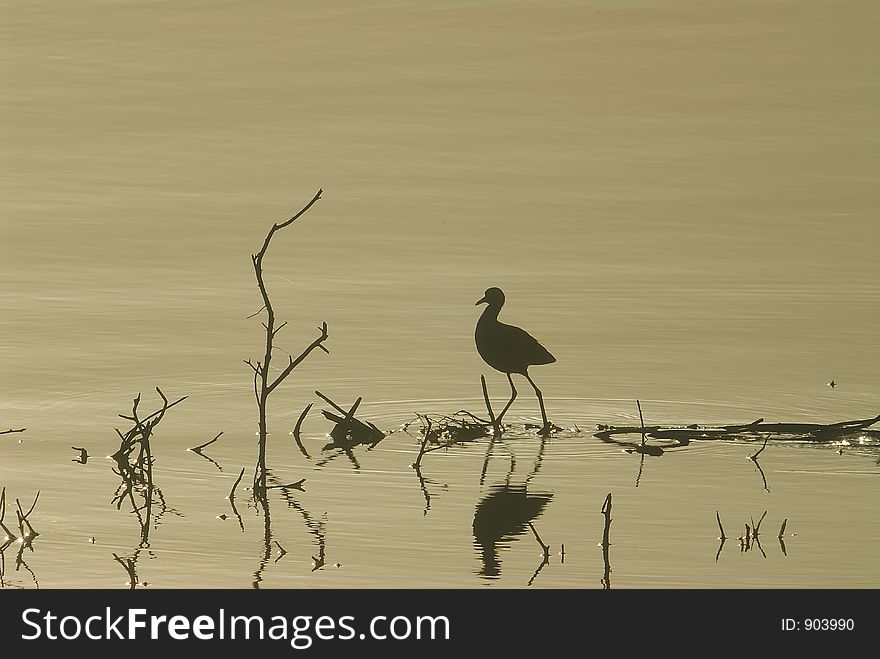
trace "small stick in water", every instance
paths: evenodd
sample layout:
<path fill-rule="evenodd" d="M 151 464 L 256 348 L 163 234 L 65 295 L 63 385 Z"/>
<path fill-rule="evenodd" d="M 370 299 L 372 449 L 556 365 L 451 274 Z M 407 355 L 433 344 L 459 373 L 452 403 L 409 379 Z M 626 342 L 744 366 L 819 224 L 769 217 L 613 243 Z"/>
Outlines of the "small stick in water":
<path fill-rule="evenodd" d="M 199 453 L 205 448 L 210 445 L 219 440 L 223 433 L 223 431 L 219 432 L 214 438 L 207 442 L 198 446 L 188 449 L 189 451 Z"/>
<path fill-rule="evenodd" d="M 234 501 L 235 497 L 235 491 L 243 476 L 246 469 L 243 467 L 238 477 L 232 487 L 231 491 L 227 497 L 230 501 Z"/>

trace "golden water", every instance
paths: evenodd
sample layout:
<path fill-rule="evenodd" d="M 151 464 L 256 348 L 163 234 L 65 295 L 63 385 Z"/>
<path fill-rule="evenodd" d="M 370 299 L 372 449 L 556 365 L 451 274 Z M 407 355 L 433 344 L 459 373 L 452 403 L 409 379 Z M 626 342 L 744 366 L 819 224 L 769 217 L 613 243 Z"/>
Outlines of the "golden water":
<path fill-rule="evenodd" d="M 830 422 L 875 416 L 878 411 L 878 167 L 876 2 L 764 1 L 506 2 L 485 0 L 432 3 L 331 1 L 325 3 L 85 0 L 3 1 L 0 28 L 0 426 L 28 431 L 0 437 L 0 484 L 24 505 L 42 492 L 32 520 L 41 535 L 25 558 L 41 587 L 122 587 L 126 577 L 111 552 L 130 556 L 138 542 L 136 519 L 109 504 L 118 480 L 103 457 L 115 450 L 117 428 L 138 391 L 152 410 L 156 388 L 189 399 L 169 412 L 154 441 L 156 478 L 170 506 L 138 560 L 139 577 L 157 586 L 250 587 L 262 552 L 262 520 L 238 493 L 246 531 L 242 533 L 224 498 L 242 466 L 250 479 L 256 455 L 256 410 L 246 358 L 261 355 L 260 300 L 249 262 L 273 222 L 287 218 L 323 187 L 325 196 L 307 215 L 275 238 L 266 261 L 267 282 L 279 320 L 289 321 L 276 343 L 295 354 L 328 322 L 330 355 L 315 352 L 272 397 L 269 463 L 282 483 L 307 477 L 305 493 L 292 492 L 301 511 L 273 498 L 273 535 L 290 553 L 260 573 L 264 586 L 526 586 L 541 559 L 530 531 L 505 541 L 497 580 L 483 577 L 471 526 L 477 504 L 495 484 L 524 481 L 534 469 L 539 441 L 523 431 L 494 451 L 484 485 L 479 482 L 487 442 L 424 457 L 430 510 L 412 469 L 419 438 L 395 433 L 370 452 L 358 451 L 359 471 L 343 456 L 317 467 L 329 425 L 314 409 L 304 425 L 304 442 L 317 461 L 306 461 L 287 435 L 315 388 L 346 404 L 363 395 L 362 417 L 390 430 L 421 413 L 481 410 L 479 375 L 485 373 L 499 405 L 507 394 L 505 378 L 482 365 L 473 346 L 474 302 L 493 284 L 508 294 L 502 319 L 527 328 L 557 356 L 557 364 L 533 369 L 554 422 L 585 430 L 551 438 L 528 490 L 554 495 L 534 524 L 555 554 L 533 583 L 545 587 L 602 587 L 602 500 L 613 491 L 612 587 L 880 586 L 877 451 L 852 448 L 770 445 L 760 460 L 771 492 L 747 458 L 755 446 L 706 442 L 647 460 L 637 489 L 638 458 L 589 434 L 595 423 L 636 423 L 639 398 L 648 423 Z M 716 563 L 716 509 L 733 537 L 766 509 L 766 558 L 729 540 Z M 526 382 L 510 414 L 520 422 L 540 419 Z M 185 451 L 223 431 L 223 438 L 207 451 L 223 471 Z M 14 566 L 7 548 L 6 583 L 31 587 L 35 580 Z M 788 520 L 787 557 L 774 538 L 784 518 Z M 93 459 L 78 466 L 70 446 L 88 446 Z M 321 536 L 328 564 L 311 573 Z"/>

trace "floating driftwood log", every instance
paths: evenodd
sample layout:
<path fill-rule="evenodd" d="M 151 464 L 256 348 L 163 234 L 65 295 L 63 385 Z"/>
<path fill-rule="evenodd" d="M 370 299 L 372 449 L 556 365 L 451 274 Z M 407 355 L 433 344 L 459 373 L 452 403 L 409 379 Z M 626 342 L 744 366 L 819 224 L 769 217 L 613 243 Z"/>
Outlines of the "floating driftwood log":
<path fill-rule="evenodd" d="M 614 436 L 631 434 L 644 435 L 649 438 L 675 441 L 680 445 L 685 445 L 694 440 L 752 440 L 770 438 L 776 440 L 829 442 L 861 432 L 880 421 L 880 414 L 874 418 L 841 422 L 829 424 L 801 423 L 765 423 L 763 417 L 749 424 L 712 426 L 694 424 L 683 426 L 618 426 L 602 425 L 598 426 L 594 436 L 605 441 L 615 442 Z"/>

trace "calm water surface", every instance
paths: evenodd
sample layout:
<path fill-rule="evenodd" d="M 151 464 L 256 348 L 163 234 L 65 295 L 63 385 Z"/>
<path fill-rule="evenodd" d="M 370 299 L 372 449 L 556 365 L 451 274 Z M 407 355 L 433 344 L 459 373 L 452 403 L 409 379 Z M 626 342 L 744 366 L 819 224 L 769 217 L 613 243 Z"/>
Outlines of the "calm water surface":
<path fill-rule="evenodd" d="M 14 546 L 6 550 L 5 586 L 124 587 L 126 576 L 111 554 L 132 557 L 140 540 L 135 517 L 109 503 L 119 482 L 107 460 L 137 392 L 155 410 L 155 388 L 188 399 L 167 413 L 154 438 L 155 478 L 169 506 L 137 555 L 139 579 L 159 587 L 572 587 L 602 588 L 602 501 L 613 492 L 611 587 L 880 587 L 879 440 L 869 433 L 843 447 L 770 442 L 760 461 L 768 487 L 751 461 L 751 443 L 697 442 L 645 461 L 637 484 L 639 457 L 592 436 L 595 424 L 637 424 L 636 398 L 650 423 L 834 422 L 878 415 L 878 172 L 876 2 L 740 1 L 710 7 L 698 2 L 449 2 L 433 6 L 335 1 L 308 8 L 287 2 L 21 1 L 4 2 L 0 39 L 0 363 L 0 426 L 28 431 L 0 437 L 0 484 L 25 507 L 41 492 L 32 520 L 41 534 L 17 571 Z M 410 466 L 418 452 L 417 424 L 349 460 L 322 449 L 331 426 L 320 414 L 315 388 L 346 405 L 363 395 L 359 416 L 391 431 L 420 413 L 483 412 L 478 376 L 485 374 L 497 406 L 507 398 L 505 377 L 482 364 L 473 346 L 474 302 L 493 284 L 508 293 L 502 320 L 525 327 L 555 353 L 558 363 L 533 369 L 553 421 L 566 429 L 544 443 L 523 425 L 541 419 L 525 381 L 510 413 L 516 426 L 490 449 L 488 439 L 424 456 L 421 481 Z M 327 321 L 331 354 L 314 353 L 270 399 L 269 463 L 280 484 L 306 478 L 305 492 L 272 490 L 272 538 L 289 552 L 262 563 L 264 521 L 239 489 L 243 531 L 225 499 L 242 466 L 253 479 L 257 417 L 247 360 L 261 354 L 260 300 L 249 261 L 270 226 L 300 208 L 321 187 L 325 196 L 305 217 L 275 238 L 266 261 L 267 284 L 279 319 L 289 321 L 276 343 L 296 355 Z M 523 497 L 533 516 L 498 526 L 494 544 L 474 535 L 475 516 L 503 519 L 505 497 Z M 765 511 L 763 551 L 741 552 L 736 537 Z M 307 461 L 288 435 L 303 406 L 317 402 L 302 429 Z M 185 450 L 224 432 L 206 452 L 222 469 Z M 551 546 L 550 562 L 535 576 L 543 555 L 526 522 Z M 730 537 L 718 556 L 716 509 Z M 79 466 L 71 446 L 87 446 L 93 458 Z M 785 554 L 775 536 L 786 518 Z"/>

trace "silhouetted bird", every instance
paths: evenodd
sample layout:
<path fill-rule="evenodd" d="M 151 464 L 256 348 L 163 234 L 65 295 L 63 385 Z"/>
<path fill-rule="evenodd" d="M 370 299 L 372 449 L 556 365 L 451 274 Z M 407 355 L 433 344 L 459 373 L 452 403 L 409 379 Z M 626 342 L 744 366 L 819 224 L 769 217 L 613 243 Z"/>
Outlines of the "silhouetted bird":
<path fill-rule="evenodd" d="M 491 287 L 485 291 L 485 295 L 474 306 L 485 303 L 488 305 L 478 320 L 475 331 L 475 340 L 477 349 L 480 355 L 489 366 L 507 375 L 511 389 L 511 398 L 498 417 L 499 422 L 518 395 L 511 376 L 512 373 L 521 374 L 527 379 L 535 391 L 541 409 L 543 424 L 542 433 L 549 433 L 550 427 L 543 403 L 542 393 L 529 375 L 527 370 L 530 366 L 554 363 L 556 359 L 545 347 L 523 329 L 499 322 L 498 315 L 505 301 L 504 293 L 498 287 Z"/>

